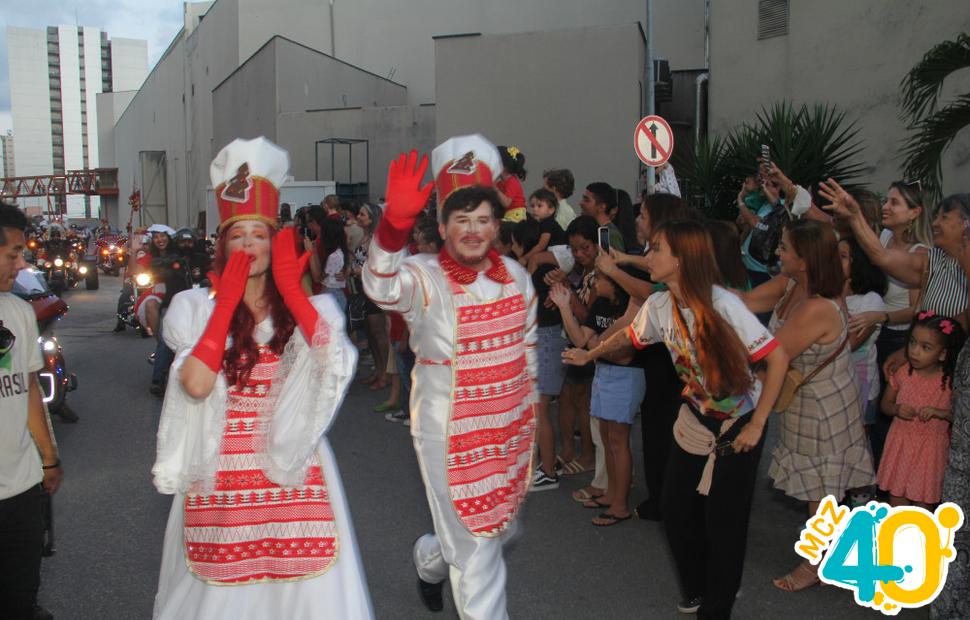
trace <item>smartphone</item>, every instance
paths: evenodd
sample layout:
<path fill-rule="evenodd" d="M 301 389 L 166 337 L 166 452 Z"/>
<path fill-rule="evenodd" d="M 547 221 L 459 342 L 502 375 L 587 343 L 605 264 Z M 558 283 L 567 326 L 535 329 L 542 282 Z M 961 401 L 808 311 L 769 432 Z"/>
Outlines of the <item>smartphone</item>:
<path fill-rule="evenodd" d="M 608 226 L 602 226 L 598 228 L 598 238 L 600 247 L 602 248 L 604 252 L 609 253 L 610 247 L 610 232 Z"/>
<path fill-rule="evenodd" d="M 762 162 L 762 166 L 767 170 L 770 170 L 771 164 L 771 159 L 769 146 L 766 144 L 761 144 L 761 153 L 760 157 Z"/>

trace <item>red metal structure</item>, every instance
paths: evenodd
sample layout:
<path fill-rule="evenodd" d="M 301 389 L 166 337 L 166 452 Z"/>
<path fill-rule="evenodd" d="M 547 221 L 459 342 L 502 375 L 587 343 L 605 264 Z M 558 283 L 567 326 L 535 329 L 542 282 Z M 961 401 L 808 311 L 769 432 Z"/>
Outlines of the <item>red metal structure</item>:
<path fill-rule="evenodd" d="M 68 194 L 76 194 L 94 196 L 117 196 L 119 192 L 117 180 L 117 168 L 99 168 L 93 169 L 68 171 L 64 174 L 3 178 L 0 190 L 0 198 L 13 199 L 24 197 L 47 197 L 49 215 L 54 213 L 51 196 L 64 196 Z"/>

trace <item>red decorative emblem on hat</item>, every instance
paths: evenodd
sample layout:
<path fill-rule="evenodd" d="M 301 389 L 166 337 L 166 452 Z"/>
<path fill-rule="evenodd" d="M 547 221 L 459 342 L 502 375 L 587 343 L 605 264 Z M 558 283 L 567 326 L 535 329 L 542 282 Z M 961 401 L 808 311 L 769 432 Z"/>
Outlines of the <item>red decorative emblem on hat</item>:
<path fill-rule="evenodd" d="M 475 169 L 477 162 L 473 151 L 469 151 L 459 159 L 454 161 L 447 170 L 447 173 L 451 173 L 468 174 L 472 173 Z"/>
<path fill-rule="evenodd" d="M 248 163 L 244 162 L 238 169 L 236 175 L 229 180 L 226 184 L 220 195 L 222 199 L 239 203 L 244 203 L 248 201 L 250 192 L 253 186 Z"/>

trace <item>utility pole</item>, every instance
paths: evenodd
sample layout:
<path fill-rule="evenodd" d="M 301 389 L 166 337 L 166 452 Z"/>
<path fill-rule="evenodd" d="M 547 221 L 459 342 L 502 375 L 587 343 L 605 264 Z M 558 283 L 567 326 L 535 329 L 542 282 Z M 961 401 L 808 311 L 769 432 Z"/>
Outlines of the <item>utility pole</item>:
<path fill-rule="evenodd" d="M 645 110 L 644 116 L 653 115 L 655 112 L 655 81 L 653 61 L 652 16 L 652 0 L 646 0 L 646 10 L 645 33 L 646 40 L 645 53 Z M 647 166 L 646 193 L 653 193 L 655 181 L 655 168 Z"/>

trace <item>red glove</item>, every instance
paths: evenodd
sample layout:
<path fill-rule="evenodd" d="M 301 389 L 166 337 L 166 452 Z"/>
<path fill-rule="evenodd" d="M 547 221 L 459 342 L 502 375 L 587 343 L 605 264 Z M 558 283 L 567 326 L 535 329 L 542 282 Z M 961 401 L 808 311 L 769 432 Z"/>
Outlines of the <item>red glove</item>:
<path fill-rule="evenodd" d="M 221 368 L 224 356 L 226 340 L 233 315 L 244 294 L 249 275 L 252 260 L 246 252 L 238 251 L 231 254 L 221 277 L 211 271 L 208 275 L 217 294 L 215 307 L 202 336 L 191 354 L 201 361 L 214 372 L 218 373 Z"/>
<path fill-rule="evenodd" d="M 295 228 L 286 228 L 274 236 L 272 250 L 272 271 L 275 284 L 285 303 L 303 332 L 307 342 L 311 344 L 319 315 L 302 288 L 302 276 L 311 257 L 310 252 L 304 253 L 302 257 L 297 258 L 295 239 Z"/>
<path fill-rule="evenodd" d="M 428 157 L 423 155 L 419 164 L 417 151 L 413 150 L 407 155 L 401 154 L 397 160 L 391 162 L 386 190 L 387 202 L 386 211 L 379 224 L 376 233 L 377 239 L 382 248 L 391 252 L 399 251 L 406 245 L 416 219 L 426 205 L 433 187 L 433 182 L 420 187 L 428 166 Z"/>

